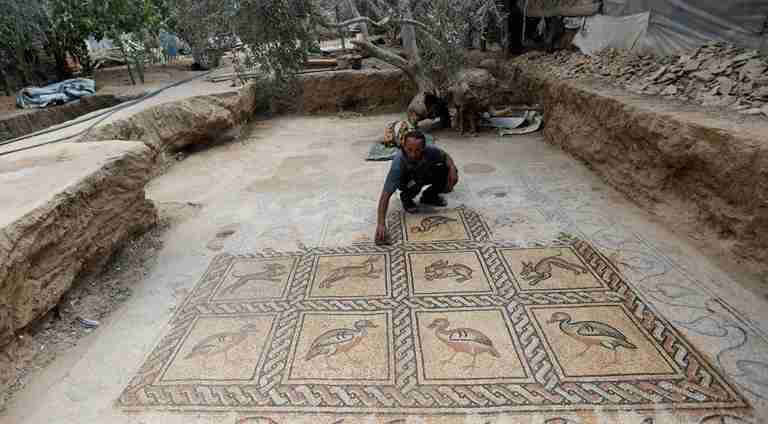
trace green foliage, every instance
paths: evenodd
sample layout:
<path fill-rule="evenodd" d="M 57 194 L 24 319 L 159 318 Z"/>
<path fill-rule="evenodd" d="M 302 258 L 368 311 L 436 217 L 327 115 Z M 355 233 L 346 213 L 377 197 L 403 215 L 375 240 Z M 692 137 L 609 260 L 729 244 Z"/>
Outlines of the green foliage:
<path fill-rule="evenodd" d="M 169 30 L 175 32 L 190 45 L 195 61 L 201 64 L 206 64 L 207 55 L 216 51 L 209 51 L 210 48 L 215 47 L 211 41 L 216 39 L 220 35 L 231 31 L 231 19 L 237 7 L 236 0 L 167 0 L 168 11 Z M 217 58 L 213 57 L 211 61 L 215 64 Z"/>
<path fill-rule="evenodd" d="M 463 47 L 464 35 L 470 29 L 467 17 L 471 10 L 467 10 L 471 2 L 462 3 L 450 0 L 434 0 L 423 5 L 415 11 L 418 21 L 423 23 L 429 30 L 421 29 L 422 32 L 428 32 L 432 37 L 416 37 L 424 70 L 426 74 L 434 83 L 436 87 L 445 88 L 453 77 L 464 65 Z"/>
<path fill-rule="evenodd" d="M 66 54 L 71 54 L 79 59 L 89 73 L 90 63 L 85 40 L 92 35 L 98 40 L 108 37 L 120 43 L 124 34 L 136 32 L 137 38 L 142 39 L 148 34 L 156 34 L 165 24 L 168 9 L 167 0 L 43 0 L 48 23 L 47 34 L 47 49 L 62 67 Z"/>
<path fill-rule="evenodd" d="M 47 25 L 43 6 L 39 0 L 30 0 L 23 2 L 16 0 L 0 0 L 0 7 L 4 12 L 0 17 L 0 69 L 11 67 L 16 69 L 24 84 L 30 84 L 34 78 L 33 69 L 37 61 L 37 52 L 35 48 L 35 42 L 44 38 L 43 30 Z"/>
<path fill-rule="evenodd" d="M 313 4 L 308 0 L 242 0 L 234 17 L 234 27 L 238 36 L 249 47 L 251 59 L 259 65 L 261 69 L 279 81 L 290 79 L 303 65 L 306 60 L 307 52 L 315 42 L 309 21 Z"/>
<path fill-rule="evenodd" d="M 4 12 L 0 17 L 0 68 L 20 75 L 24 84 L 33 83 L 34 66 L 38 66 L 38 53 L 34 46 L 43 46 L 56 63 L 59 79 L 70 77 L 66 67 L 67 54 L 77 58 L 83 66 L 85 75 L 91 72 L 90 59 L 85 40 L 90 36 L 100 39 L 109 37 L 119 42 L 123 34 L 134 33 L 133 38 L 142 42 L 169 25 L 170 0 L 0 0 L 0 6 Z M 137 61 L 142 58 L 133 58 Z"/>

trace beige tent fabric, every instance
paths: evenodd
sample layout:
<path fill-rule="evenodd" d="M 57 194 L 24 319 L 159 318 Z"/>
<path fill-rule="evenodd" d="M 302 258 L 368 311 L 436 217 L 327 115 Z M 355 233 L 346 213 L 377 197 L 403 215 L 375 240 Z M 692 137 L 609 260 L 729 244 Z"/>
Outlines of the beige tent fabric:
<path fill-rule="evenodd" d="M 697 47 L 710 41 L 722 41 L 729 42 L 741 47 L 768 50 L 768 43 L 765 32 L 768 19 L 768 0 L 734 0 L 724 1 L 702 0 L 604 0 L 603 13 L 614 17 L 631 15 L 650 11 L 650 19 L 646 36 L 639 40 L 637 48 L 663 54 L 677 54 Z"/>

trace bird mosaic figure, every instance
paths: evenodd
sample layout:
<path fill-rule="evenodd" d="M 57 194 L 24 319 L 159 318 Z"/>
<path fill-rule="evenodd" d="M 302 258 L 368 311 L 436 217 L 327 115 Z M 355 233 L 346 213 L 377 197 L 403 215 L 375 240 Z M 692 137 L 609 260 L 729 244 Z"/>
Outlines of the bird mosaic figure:
<path fill-rule="evenodd" d="M 559 327 L 561 331 L 571 338 L 587 346 L 583 351 L 575 356 L 580 357 L 596 345 L 614 352 L 612 364 L 618 362 L 617 348 L 622 347 L 626 349 L 637 349 L 637 346 L 631 343 L 623 333 L 617 329 L 607 324 L 596 321 L 578 321 L 572 322 L 571 316 L 564 312 L 555 312 L 546 323 L 559 323 Z"/>
<path fill-rule="evenodd" d="M 433 231 L 441 226 L 444 226 L 451 222 L 457 222 L 457 219 L 447 217 L 438 215 L 423 218 L 420 222 L 418 226 L 412 226 L 410 230 L 414 233 L 424 233 Z"/>
<path fill-rule="evenodd" d="M 472 363 L 462 368 L 466 369 L 472 369 L 476 368 L 476 364 L 477 356 L 486 352 L 497 359 L 501 356 L 494 346 L 492 340 L 480 331 L 468 328 L 458 328 L 449 330 L 450 322 L 444 318 L 437 318 L 427 328 L 434 329 L 436 337 L 454 352 L 449 359 L 441 361 L 441 367 L 452 361 L 457 354 L 461 353 L 465 353 L 472 356 Z"/>
<path fill-rule="evenodd" d="M 228 353 L 238 345 L 245 341 L 249 334 L 259 331 L 259 327 L 253 324 L 246 324 L 238 332 L 222 332 L 211 335 L 198 342 L 184 358 L 185 360 L 203 357 L 207 359 L 223 353 L 226 360 L 229 361 Z"/>
<path fill-rule="evenodd" d="M 369 320 L 359 320 L 354 323 L 353 329 L 343 328 L 330 330 L 323 333 L 314 340 L 305 356 L 304 360 L 309 361 L 322 355 L 328 368 L 334 371 L 338 371 L 338 368 L 332 366 L 328 361 L 328 359 L 341 353 L 358 366 L 362 366 L 361 362 L 349 356 L 348 352 L 360 343 L 368 334 L 367 329 L 379 327 Z"/>

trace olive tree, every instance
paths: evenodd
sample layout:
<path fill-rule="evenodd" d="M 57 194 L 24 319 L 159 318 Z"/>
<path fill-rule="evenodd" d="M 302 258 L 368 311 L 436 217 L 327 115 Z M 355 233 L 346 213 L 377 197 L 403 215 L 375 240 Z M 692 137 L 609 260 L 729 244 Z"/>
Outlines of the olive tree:
<path fill-rule="evenodd" d="M 362 38 L 350 41 L 355 47 L 404 71 L 419 90 L 409 107 L 409 113 L 418 119 L 448 114 L 444 104 L 447 88 L 464 63 L 462 51 L 468 33 L 473 30 L 481 32 L 490 20 L 501 22 L 505 19 L 493 0 L 218 0 L 168 0 L 174 3 L 173 12 L 178 32 L 194 49 L 204 49 L 217 34 L 226 33 L 241 40 L 248 54 L 248 59 L 267 75 L 278 81 L 290 79 L 305 63 L 308 51 L 316 38 L 316 28 L 345 28 L 355 24 L 361 26 Z M 402 49 L 397 46 L 384 46 L 373 43 L 367 36 L 372 30 L 401 35 Z"/>
<path fill-rule="evenodd" d="M 234 28 L 237 35 L 248 48 L 249 60 L 258 65 L 262 71 L 271 76 L 277 81 L 284 81 L 291 78 L 305 63 L 310 46 L 315 42 L 313 19 L 313 9 L 315 5 L 309 0 L 239 0 L 239 7 L 233 16 Z"/>
<path fill-rule="evenodd" d="M 417 87 L 418 93 L 409 105 L 409 115 L 415 120 L 440 116 L 445 126 L 450 122 L 445 105 L 446 90 L 458 72 L 464 65 L 463 50 L 467 34 L 472 30 L 483 32 L 491 17 L 497 22 L 502 22 L 505 18 L 493 0 L 342 0 L 354 17 L 342 22 L 334 22 L 335 26 L 348 26 L 354 24 L 363 24 L 363 40 L 351 40 L 352 44 L 373 56 L 403 70 Z M 399 31 L 403 50 L 377 45 L 366 38 L 370 27 Z M 368 16 L 361 13 L 361 5 L 365 5 Z"/>
<path fill-rule="evenodd" d="M 106 37 L 112 39 L 123 55 L 131 81 L 135 84 L 134 70 L 138 75 L 139 80 L 144 83 L 144 65 L 147 59 L 146 54 L 150 40 L 156 38 L 160 30 L 168 27 L 170 8 L 167 0 L 94 0 L 95 2 L 93 18 L 95 22 L 91 33 L 97 40 Z"/>
<path fill-rule="evenodd" d="M 0 75 L 6 93 L 10 95 L 11 84 L 5 71 L 9 69 L 15 69 L 21 83 L 25 85 L 34 83 L 36 79 L 34 69 L 38 61 L 38 47 L 45 38 L 45 30 L 47 26 L 43 4 L 38 0 L 30 0 L 23 3 L 16 0 L 0 0 L 0 7 L 4 12 L 0 17 Z"/>
<path fill-rule="evenodd" d="M 218 50 L 212 47 L 228 47 L 217 45 L 221 35 L 231 33 L 232 19 L 238 8 L 238 2 L 234 0 L 168 0 L 171 29 L 191 47 L 194 63 L 204 68 L 218 66 Z"/>

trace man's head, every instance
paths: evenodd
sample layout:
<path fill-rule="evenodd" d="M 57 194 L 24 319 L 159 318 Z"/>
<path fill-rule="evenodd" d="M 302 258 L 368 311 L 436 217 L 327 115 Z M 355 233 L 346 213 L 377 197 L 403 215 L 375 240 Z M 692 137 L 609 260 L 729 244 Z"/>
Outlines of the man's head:
<path fill-rule="evenodd" d="M 419 131 L 410 131 L 405 136 L 401 147 L 408 160 L 415 161 L 421 160 L 426 144 L 426 139 L 423 133 Z"/>

